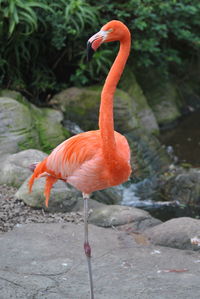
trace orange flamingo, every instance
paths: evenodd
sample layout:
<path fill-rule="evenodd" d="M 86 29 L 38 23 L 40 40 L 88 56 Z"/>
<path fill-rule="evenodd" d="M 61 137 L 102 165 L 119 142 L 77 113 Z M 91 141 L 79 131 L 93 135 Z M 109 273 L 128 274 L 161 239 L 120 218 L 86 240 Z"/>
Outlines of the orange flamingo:
<path fill-rule="evenodd" d="M 113 98 L 116 87 L 120 78 L 129 55 L 131 42 L 130 33 L 127 27 L 121 21 L 113 20 L 104 25 L 101 30 L 90 38 L 87 45 L 88 51 L 88 59 L 92 54 L 102 43 L 116 41 L 120 41 L 120 49 L 107 77 L 101 95 L 101 100 L 99 118 L 99 130 L 85 132 L 72 137 L 62 143 L 55 148 L 49 156 L 35 166 L 34 172 L 29 181 L 29 190 L 32 191 L 32 186 L 36 178 L 46 177 L 46 181 L 44 194 L 46 198 L 46 206 L 48 206 L 50 191 L 54 183 L 60 179 L 70 184 L 82 192 L 84 201 L 84 231 L 85 235 L 84 244 L 84 250 L 87 258 L 90 287 L 90 298 L 94 298 L 91 264 L 91 248 L 88 239 L 88 204 L 89 194 L 94 191 L 104 189 L 125 182 L 129 177 L 131 172 L 130 159 L 130 150 L 126 138 L 114 130 L 113 111 Z"/>

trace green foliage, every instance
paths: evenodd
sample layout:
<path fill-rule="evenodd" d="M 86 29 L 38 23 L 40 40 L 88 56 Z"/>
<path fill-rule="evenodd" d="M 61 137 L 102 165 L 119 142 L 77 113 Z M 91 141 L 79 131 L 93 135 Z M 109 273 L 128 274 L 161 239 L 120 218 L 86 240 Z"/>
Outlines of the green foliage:
<path fill-rule="evenodd" d="M 58 80 L 62 85 L 62 81 L 68 83 L 72 81 L 71 74 L 74 73 L 82 58 L 82 54 L 87 38 L 93 27 L 97 27 L 97 15 L 96 10 L 83 0 L 40 0 L 36 1 L 24 0 L 0 0 L 0 84 L 5 87 L 17 89 L 35 97 L 37 101 L 39 96 L 59 89 Z"/>
<path fill-rule="evenodd" d="M 165 74 L 174 73 L 181 75 L 187 71 L 187 66 L 192 63 L 197 63 L 199 59 L 200 39 L 199 33 L 200 29 L 200 0 L 133 0 L 121 1 L 101 0 L 97 2 L 92 0 L 0 0 L 0 86 L 17 89 L 26 93 L 36 99 L 49 97 L 63 86 L 76 85 L 85 85 L 96 82 L 104 78 L 116 54 L 117 45 L 104 46 L 95 53 L 94 58 L 90 64 L 86 64 L 85 57 L 85 45 L 88 38 L 98 30 L 103 24 L 112 19 L 118 19 L 127 24 L 132 33 L 132 50 L 129 62 L 140 72 L 151 67 L 155 67 Z"/>
<path fill-rule="evenodd" d="M 12 0 L 7 1 L 5 0 L 1 0 L 0 2 L 1 14 L 1 23 L 2 27 L 3 25 L 7 26 L 7 36 L 10 37 L 14 32 L 19 24 L 23 24 L 26 26 L 21 26 L 21 34 L 30 34 L 37 29 L 38 22 L 38 18 L 34 10 L 35 7 L 39 7 L 43 9 L 49 10 L 49 7 L 41 2 L 37 1 Z M 7 20 L 7 24 L 4 23 L 4 20 Z M 2 29 L 1 34 L 3 31 Z"/>
<path fill-rule="evenodd" d="M 162 71 L 168 72 L 175 64 L 176 68 L 180 65 L 183 69 L 188 60 L 196 59 L 198 55 L 200 47 L 200 37 L 199 33 L 200 29 L 200 4 L 199 0 L 167 0 L 163 1 L 159 0 L 130 0 L 124 3 L 122 1 L 112 2 L 108 0 L 106 2 L 102 0 L 101 13 L 102 24 L 109 19 L 119 19 L 127 24 L 132 33 L 133 38 L 132 42 L 133 58 L 135 66 L 139 68 L 148 67 L 152 65 L 156 67 L 160 67 Z"/>

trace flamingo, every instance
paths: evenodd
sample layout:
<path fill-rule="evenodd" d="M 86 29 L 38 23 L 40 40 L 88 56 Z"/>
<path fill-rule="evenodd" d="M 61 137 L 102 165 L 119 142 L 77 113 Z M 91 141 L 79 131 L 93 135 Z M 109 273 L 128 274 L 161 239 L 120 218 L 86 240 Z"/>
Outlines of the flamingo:
<path fill-rule="evenodd" d="M 117 20 L 112 20 L 103 26 L 98 33 L 95 34 L 88 40 L 87 47 L 88 58 L 91 58 L 93 52 L 97 50 L 102 43 L 116 41 L 120 41 L 120 49 L 107 77 L 101 95 L 101 99 L 99 115 L 99 129 L 78 134 L 64 141 L 53 150 L 50 155 L 41 162 L 33 166 L 34 171 L 29 181 L 29 190 L 31 193 L 34 180 L 42 177 L 46 177 L 44 193 L 46 199 L 45 203 L 47 207 L 50 195 L 51 188 L 56 181 L 60 179 L 70 184 L 82 192 L 84 203 L 84 251 L 87 259 L 90 290 L 90 299 L 94 298 L 93 284 L 91 262 L 91 249 L 88 238 L 88 202 L 89 196 L 92 192 L 120 184 L 128 180 L 131 173 L 130 158 L 130 149 L 127 141 L 125 137 L 114 130 L 113 109 L 113 99 L 115 90 L 124 68 L 130 51 L 131 39 L 130 33 L 127 27 L 121 22 Z"/>

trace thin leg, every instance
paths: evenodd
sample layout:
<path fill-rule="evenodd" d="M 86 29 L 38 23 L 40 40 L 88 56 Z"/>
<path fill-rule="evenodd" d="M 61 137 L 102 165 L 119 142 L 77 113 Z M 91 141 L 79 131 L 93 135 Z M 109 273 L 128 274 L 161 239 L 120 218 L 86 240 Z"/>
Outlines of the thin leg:
<path fill-rule="evenodd" d="M 94 299 L 93 284 L 92 274 L 91 261 L 91 248 L 88 239 L 88 203 L 89 195 L 83 193 L 84 205 L 84 249 L 87 260 L 88 268 L 89 279 L 90 289 L 90 299 Z"/>

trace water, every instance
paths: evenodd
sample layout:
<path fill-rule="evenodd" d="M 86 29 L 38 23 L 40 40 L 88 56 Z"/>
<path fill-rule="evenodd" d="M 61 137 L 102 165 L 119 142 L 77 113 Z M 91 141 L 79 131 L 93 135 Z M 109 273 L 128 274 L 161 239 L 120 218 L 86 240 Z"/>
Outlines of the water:
<path fill-rule="evenodd" d="M 143 183 L 144 185 L 145 180 L 143 181 L 135 184 L 133 183 L 126 186 L 121 186 L 122 200 L 122 205 L 132 206 L 140 208 L 145 208 L 151 206 L 152 206 L 156 203 L 149 199 L 145 200 L 141 200 L 141 198 L 138 193 L 138 187 L 140 187 Z"/>
<path fill-rule="evenodd" d="M 138 190 L 141 186 L 145 185 L 145 181 L 149 181 L 149 179 L 145 179 L 144 181 L 134 184 L 133 183 L 128 186 L 121 186 L 120 189 L 123 198 L 121 203 L 122 205 L 131 206 L 138 208 L 140 208 L 149 212 L 152 216 L 161 220 L 164 221 L 177 217 L 181 217 L 183 209 L 180 206 L 178 202 L 169 202 L 155 201 L 150 198 L 149 199 L 141 200 Z"/>
<path fill-rule="evenodd" d="M 200 207 L 195 207 L 182 205 L 178 202 L 161 202 L 153 200 L 156 189 L 153 185 L 155 180 L 152 178 L 148 178 L 143 181 L 135 184 L 133 183 L 122 188 L 121 192 L 123 196 L 122 205 L 132 206 L 140 208 L 149 211 L 152 216 L 161 220 L 164 221 L 174 218 L 181 217 L 188 217 L 199 218 L 200 212 Z M 175 154 L 179 163 L 187 163 L 191 165 L 191 167 L 200 167 L 200 110 L 199 110 L 184 117 L 175 128 L 163 131 L 159 139 L 160 139 L 161 143 L 166 145 L 168 149 L 173 155 Z M 140 196 L 141 189 L 146 192 L 145 196 Z"/>
<path fill-rule="evenodd" d="M 82 133 L 83 131 L 76 123 L 69 120 L 64 120 L 63 123 L 64 128 L 66 128 L 70 133 L 75 135 L 76 134 Z"/>
<path fill-rule="evenodd" d="M 122 195 L 122 200 L 121 204 L 123 205 L 137 207 L 135 208 L 140 208 L 147 211 L 154 217 L 163 221 L 166 221 L 172 219 L 172 218 L 185 217 L 199 218 L 200 212 L 200 207 L 195 207 L 187 205 L 183 205 L 181 204 L 177 201 L 170 201 L 166 202 L 159 201 L 155 201 L 151 199 L 151 195 L 150 194 L 149 199 L 143 200 L 142 201 L 139 195 L 139 190 L 141 186 L 145 186 L 146 180 L 150 185 L 150 179 L 145 179 L 144 181 L 134 184 L 133 183 L 127 186 L 120 186 L 120 191 Z"/>
<path fill-rule="evenodd" d="M 171 146 L 174 150 L 175 155 L 177 156 L 180 163 L 188 163 L 195 167 L 200 167 L 200 109 L 182 118 L 178 125 L 174 128 L 169 130 L 163 131 L 159 139 L 164 145 Z"/>

